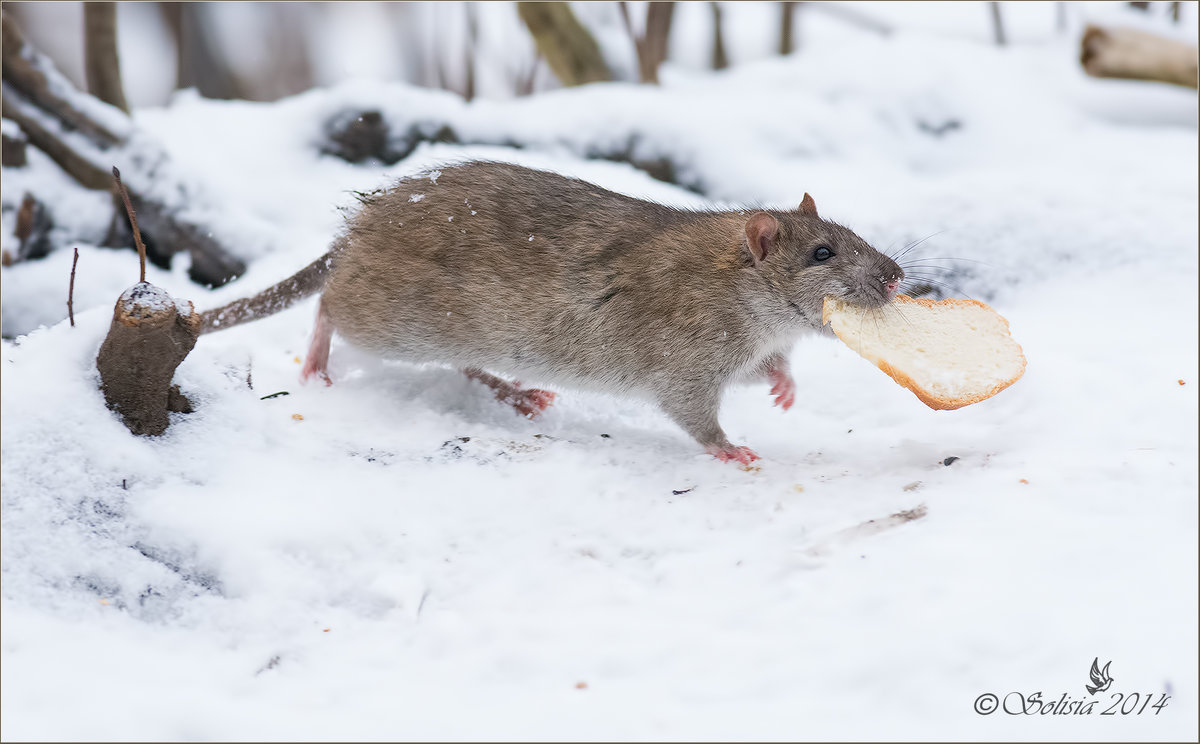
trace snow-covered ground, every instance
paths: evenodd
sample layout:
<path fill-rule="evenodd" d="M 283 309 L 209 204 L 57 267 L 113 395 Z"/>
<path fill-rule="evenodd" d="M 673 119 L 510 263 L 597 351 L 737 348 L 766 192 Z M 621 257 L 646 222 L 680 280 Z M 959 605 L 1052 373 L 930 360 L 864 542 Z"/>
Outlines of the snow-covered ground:
<path fill-rule="evenodd" d="M 3 269 L 3 320 L 2 427 L 3 510 L 0 735 L 5 739 L 646 739 L 1195 740 L 1197 733 L 1197 94 L 1160 85 L 1088 79 L 1078 68 L 1074 34 L 999 49 L 925 23 L 884 39 L 813 13 L 799 54 L 747 62 L 718 75 L 669 66 L 661 89 L 618 83 L 466 105 L 451 95 L 380 82 L 351 82 L 270 104 L 215 102 L 180 94 L 169 107 L 134 112 L 185 176 L 226 207 L 221 237 L 241 244 L 251 268 L 242 279 L 213 292 L 188 282 L 185 259 L 148 279 L 204 309 L 267 287 L 322 253 L 358 191 L 437 163 L 487 157 L 570 173 L 622 192 L 680 205 L 751 204 L 792 207 L 809 191 L 822 211 L 886 250 L 934 235 L 917 250 L 957 287 L 1005 315 L 1029 362 L 1025 378 L 993 399 L 953 412 L 933 412 L 835 339 L 805 339 L 790 356 L 800 396 L 790 413 L 771 406 L 765 385 L 731 389 L 721 411 L 730 438 L 765 457 L 754 470 L 716 462 L 654 408 L 615 397 L 566 391 L 538 421 L 522 420 L 456 371 L 379 361 L 334 340 L 331 387 L 297 384 L 316 302 L 200 340 L 175 377 L 197 406 L 157 439 L 134 438 L 104 405 L 93 364 L 118 295 L 137 278 L 134 254 L 96 247 L 107 225 L 106 196 L 76 193 L 44 157 L 2 174 L 6 203 L 27 188 L 56 197 L 60 219 L 93 242 L 81 242 L 73 329 L 64 319 L 68 251 Z M 351 165 L 315 152 L 325 118 L 353 105 L 372 105 L 398 121 L 438 119 L 473 141 L 518 139 L 528 147 L 425 145 L 394 166 Z M 589 146 L 624 142 L 635 133 L 646 153 L 686 162 L 705 196 L 662 183 L 625 164 L 582 159 Z M 986 692 L 1015 708 L 1012 693 L 1099 702 L 1087 715 L 976 713 Z M 1090 696 L 1088 669 L 1111 660 L 1112 687 Z"/>

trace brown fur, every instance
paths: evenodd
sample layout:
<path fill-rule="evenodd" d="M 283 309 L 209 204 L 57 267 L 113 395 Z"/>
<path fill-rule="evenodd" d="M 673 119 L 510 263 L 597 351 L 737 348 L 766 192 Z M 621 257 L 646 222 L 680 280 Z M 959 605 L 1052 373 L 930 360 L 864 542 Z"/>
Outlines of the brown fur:
<path fill-rule="evenodd" d="M 801 211 L 685 211 L 624 196 L 576 179 L 505 164 L 471 163 L 404 180 L 365 200 L 328 256 L 333 262 L 322 294 L 321 311 L 344 340 L 388 358 L 442 363 L 585 388 L 650 397 L 710 451 L 732 449 L 716 420 L 721 393 L 733 381 L 761 378 L 803 332 L 820 332 L 822 299 L 829 294 L 871 306 L 891 300 L 881 285 L 902 275 L 898 267 L 847 229 L 818 218 L 810 196 Z M 242 303 L 239 323 L 258 299 L 275 292 L 265 311 L 274 311 L 286 282 Z M 748 224 L 771 243 L 762 260 L 747 244 Z M 837 258 L 822 262 L 813 260 L 814 246 L 830 246 Z M 327 265 L 319 260 L 303 271 Z"/>

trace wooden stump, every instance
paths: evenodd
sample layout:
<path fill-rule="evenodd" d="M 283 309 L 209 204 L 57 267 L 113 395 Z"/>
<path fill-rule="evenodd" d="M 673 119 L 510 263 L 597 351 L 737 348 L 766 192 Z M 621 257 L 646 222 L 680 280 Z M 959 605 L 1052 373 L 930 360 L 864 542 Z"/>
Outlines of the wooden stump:
<path fill-rule="evenodd" d="M 109 332 L 99 351 L 96 363 L 101 376 L 103 393 L 109 408 L 119 413 L 132 433 L 140 435 L 160 435 L 170 425 L 169 412 L 191 412 L 190 403 L 171 382 L 176 368 L 195 345 L 200 330 L 200 316 L 189 301 L 176 301 L 165 291 L 146 282 L 139 282 L 124 292 L 117 302 Z"/>

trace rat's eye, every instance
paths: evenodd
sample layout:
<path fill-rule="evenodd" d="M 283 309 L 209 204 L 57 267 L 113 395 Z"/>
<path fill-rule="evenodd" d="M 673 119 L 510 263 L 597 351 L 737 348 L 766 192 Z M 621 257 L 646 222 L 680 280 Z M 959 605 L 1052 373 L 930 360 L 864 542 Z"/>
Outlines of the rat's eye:
<path fill-rule="evenodd" d="M 828 247 L 823 245 L 816 248 L 813 255 L 814 260 L 819 262 L 828 260 L 836 254 Z"/>

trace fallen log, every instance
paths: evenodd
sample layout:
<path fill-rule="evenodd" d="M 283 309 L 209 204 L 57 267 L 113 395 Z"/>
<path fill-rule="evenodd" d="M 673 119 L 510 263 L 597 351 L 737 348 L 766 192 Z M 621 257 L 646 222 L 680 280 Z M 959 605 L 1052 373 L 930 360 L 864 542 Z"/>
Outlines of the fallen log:
<path fill-rule="evenodd" d="M 124 113 L 73 87 L 44 56 L 27 43 L 7 14 L 3 18 L 3 81 L 2 114 L 18 124 L 30 144 L 43 151 L 80 185 L 90 189 L 107 190 L 111 181 L 103 163 L 120 162 L 126 169 L 131 201 L 141 216 L 151 259 L 159 266 L 169 266 L 174 254 L 185 251 L 193 258 L 189 273 L 192 280 L 207 286 L 219 286 L 244 273 L 245 263 L 213 237 L 213 228 L 179 215 L 177 204 L 193 204 L 199 199 L 183 180 L 172 174 L 167 156 L 144 139 L 132 146 L 136 126 Z M 170 203 L 158 194 L 170 195 Z"/>
<path fill-rule="evenodd" d="M 1081 40 L 1081 63 L 1086 73 L 1095 77 L 1141 80 L 1164 82 L 1196 89 L 1198 84 L 1197 46 L 1143 31 L 1127 28 L 1105 28 L 1088 24 Z"/>
<path fill-rule="evenodd" d="M 408 122 L 393 122 L 377 109 L 364 110 L 348 109 L 333 115 L 324 124 L 324 139 L 316 146 L 322 155 L 332 155 L 355 164 L 378 160 L 389 165 L 408 157 L 422 142 L 470 145 L 489 145 L 516 148 L 545 146 L 537 142 L 525 142 L 503 136 L 459 136 L 448 122 L 430 119 Z M 564 140 L 554 143 L 580 157 L 626 163 L 658 180 L 680 186 L 698 194 L 705 194 L 705 184 L 674 156 L 646 146 L 642 136 L 635 132 L 624 139 L 613 137 L 605 144 L 583 146 Z"/>

